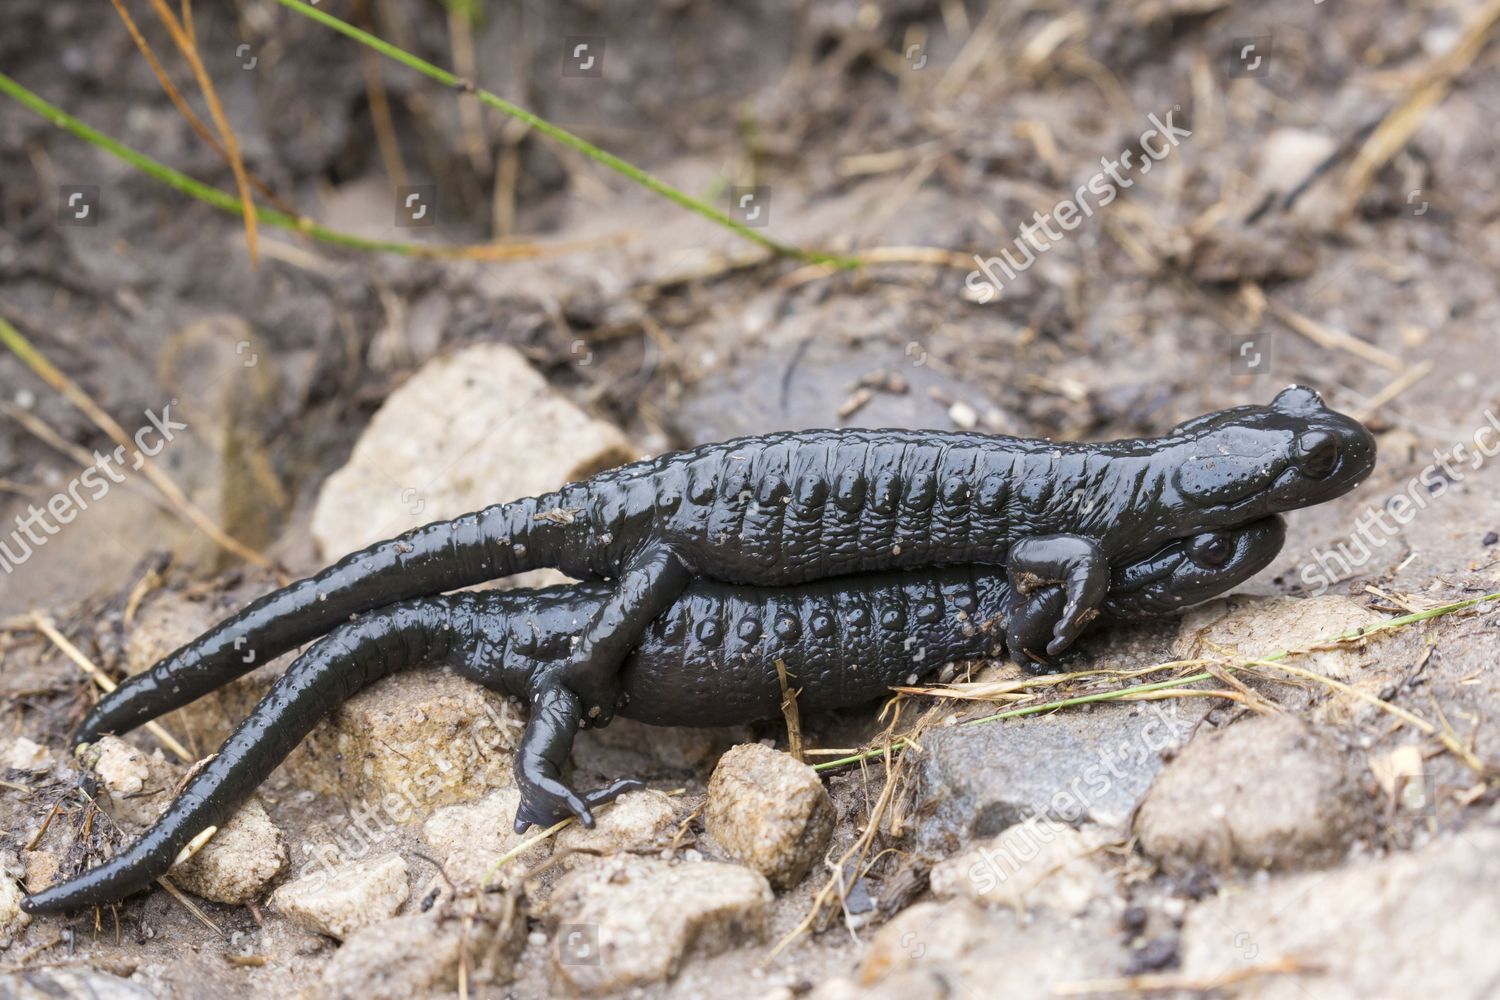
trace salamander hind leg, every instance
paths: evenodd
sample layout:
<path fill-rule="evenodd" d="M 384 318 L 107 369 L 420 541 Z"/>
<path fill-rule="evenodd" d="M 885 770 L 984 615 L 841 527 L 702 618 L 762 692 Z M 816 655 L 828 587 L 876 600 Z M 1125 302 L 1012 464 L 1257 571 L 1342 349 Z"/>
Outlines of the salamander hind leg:
<path fill-rule="evenodd" d="M 1011 599 L 1017 609 L 1025 608 L 1025 601 L 1044 587 L 1061 585 L 1065 596 L 1063 605 L 1045 647 L 1047 655 L 1056 656 L 1069 647 L 1098 615 L 1110 582 L 1108 561 L 1096 542 L 1085 536 L 1058 534 L 1025 538 L 1012 545 L 1007 557 L 1007 572 L 1013 593 Z M 1028 636 L 1027 641 L 1038 641 Z"/>
<path fill-rule="evenodd" d="M 638 645 L 650 623 L 667 610 L 689 585 L 693 576 L 684 562 L 668 547 L 644 549 L 628 565 L 615 583 L 615 589 L 594 615 L 559 674 L 559 681 L 582 700 L 581 727 L 607 725 L 624 701 L 620 680 L 621 667 L 629 653 Z"/>
<path fill-rule="evenodd" d="M 564 783 L 561 776 L 582 718 L 582 704 L 577 695 L 560 684 L 549 680 L 543 682 L 532 702 L 532 714 L 525 731 L 516 761 L 515 774 L 521 797 L 514 825 L 515 833 L 522 833 L 532 824 L 545 827 L 571 815 L 590 828 L 594 825 L 593 808 L 611 801 L 623 792 L 643 787 L 640 781 L 622 778 L 601 789 L 579 794 Z"/>

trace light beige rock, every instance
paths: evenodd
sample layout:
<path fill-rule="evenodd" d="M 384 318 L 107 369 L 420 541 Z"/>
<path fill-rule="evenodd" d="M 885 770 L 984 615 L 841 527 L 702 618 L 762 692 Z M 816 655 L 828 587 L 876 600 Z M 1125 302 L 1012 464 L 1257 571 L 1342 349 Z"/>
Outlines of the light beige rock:
<path fill-rule="evenodd" d="M 1307 971 L 1257 976 L 1246 995 L 1262 1000 L 1353 1000 L 1371 997 L 1490 997 L 1500 977 L 1500 898 L 1493 887 L 1500 883 L 1500 830 L 1478 824 L 1438 838 L 1419 850 L 1357 861 L 1331 871 L 1280 876 L 1216 894 L 1189 911 L 1181 934 L 1182 975 L 1196 981 L 1228 977 L 1288 960 L 1302 963 Z"/>
<path fill-rule="evenodd" d="M 171 879 L 179 888 L 213 901 L 230 904 L 240 904 L 255 900 L 286 866 L 288 858 L 286 842 L 281 830 L 274 824 L 259 801 L 252 799 L 246 801 L 203 847 L 188 860 L 172 869 Z"/>
<path fill-rule="evenodd" d="M 1034 817 L 1011 826 L 983 844 L 935 866 L 930 875 L 930 889 L 939 900 L 960 897 L 977 902 L 1006 906 L 1022 912 L 1034 907 L 1046 907 L 1068 915 L 1080 914 L 1097 901 L 1114 899 L 1119 893 L 1118 881 L 1100 854 L 1112 839 L 1094 826 L 1081 830 L 1046 818 Z"/>
<path fill-rule="evenodd" d="M 815 770 L 788 755 L 753 742 L 732 748 L 721 759 L 710 780 L 704 816 L 707 832 L 730 856 L 761 873 L 778 889 L 796 885 L 821 859 L 830 842 L 835 818 L 832 803 Z"/>
<path fill-rule="evenodd" d="M 1232 597 L 1203 604 L 1189 611 L 1183 619 L 1173 653 L 1182 658 L 1210 655 L 1225 649 L 1247 657 L 1258 657 L 1286 648 L 1308 645 L 1352 629 L 1377 624 L 1385 618 L 1362 604 L 1335 594 L 1307 598 L 1277 597 L 1270 598 Z M 1298 661 L 1298 665 L 1343 680 L 1355 680 L 1366 655 L 1358 644 L 1315 652 Z"/>
<path fill-rule="evenodd" d="M 1366 820 L 1368 801 L 1344 752 L 1301 719 L 1290 714 L 1251 717 L 1220 731 L 1202 732 L 1161 771 L 1138 812 L 1136 828 L 1143 850 L 1170 870 L 1184 870 L 1201 865 L 1252 868 L 1292 868 L 1331 861 L 1341 857 Z"/>
<path fill-rule="evenodd" d="M 159 1000 L 158 996 L 145 986 L 117 976 L 87 968 L 47 968 L 44 964 L 23 974 L 6 978 L 3 996 L 8 1000 L 56 1000 L 60 997 L 83 998 L 90 1000 Z"/>
<path fill-rule="evenodd" d="M 984 945 L 986 919 L 983 911 L 971 901 L 961 899 L 947 903 L 924 900 L 904 909 L 876 932 L 861 960 L 859 977 L 861 985 L 870 986 L 894 974 L 924 965 L 940 965 L 960 961 L 970 952 Z"/>
<path fill-rule="evenodd" d="M 307 929 L 343 940 L 358 929 L 392 918 L 409 897 L 407 865 L 401 855 L 394 854 L 352 863 L 330 871 L 319 871 L 282 885 L 270 896 L 270 904 Z"/>
<path fill-rule="evenodd" d="M 22 896 L 21 889 L 14 880 L 0 873 L 0 947 L 6 946 L 18 932 L 30 923 L 30 916 L 19 909 Z"/>
<path fill-rule="evenodd" d="M 4 759 L 4 766 L 12 769 L 26 771 L 45 771 L 52 765 L 52 756 L 50 751 L 23 736 L 17 738 L 9 748 Z"/>
<path fill-rule="evenodd" d="M 499 936 L 507 922 L 493 908 L 500 901 L 481 897 L 477 902 L 480 909 L 467 921 L 450 908 L 441 905 L 426 913 L 403 916 L 370 925 L 354 932 L 329 960 L 322 976 L 323 991 L 336 1000 L 401 1000 L 450 994 L 456 989 L 461 956 L 468 955 L 470 996 L 495 996 L 501 993 L 484 989 L 511 981 L 514 963 L 525 942 L 525 920 L 510 920 L 508 937 Z"/>
<path fill-rule="evenodd" d="M 382 681 L 346 702 L 305 741 L 304 759 L 295 772 L 298 782 L 315 791 L 378 803 L 392 795 L 405 799 L 421 814 L 441 805 L 475 800 L 496 789 L 513 787 L 512 764 L 525 718 L 515 702 L 443 669 L 428 669 L 402 674 Z"/>
<path fill-rule="evenodd" d="M 546 920 L 552 939 L 549 948 L 554 975 L 567 993 L 602 994 L 675 976 L 688 954 L 706 956 L 763 939 L 773 892 L 764 877 L 747 867 L 719 862 L 670 863 L 656 859 L 618 856 L 605 865 L 581 868 L 560 879 L 546 905 Z"/>
<path fill-rule="evenodd" d="M 533 835 L 534 831 L 524 834 L 513 833 L 513 823 L 520 796 L 517 790 L 511 788 L 493 792 L 478 801 L 437 809 L 422 826 L 422 838 L 434 851 L 449 877 L 458 885 L 476 888 L 489 875 L 502 857 Z M 498 881 L 503 884 L 508 876 L 525 870 L 548 857 L 554 844 L 549 840 L 537 844 L 512 860 L 502 872 Z"/>
<path fill-rule="evenodd" d="M 925 902 L 908 907 L 875 933 L 861 960 L 858 974 L 859 996 L 900 1000 L 907 996 L 962 998 L 997 997 L 1042 998 L 1068 994 L 1063 985 L 1119 975 L 1121 953 L 1114 916 L 1092 912 L 1083 917 L 1068 917 L 1048 909 L 1022 915 L 1006 908 L 984 908 L 962 898 L 943 903 Z M 832 992 L 830 999 L 848 995 Z"/>
<path fill-rule="evenodd" d="M 659 838 L 675 829 L 677 822 L 676 810 L 671 799 L 662 792 L 647 789 L 624 793 L 612 803 L 595 810 L 595 827 L 591 831 L 577 822 L 565 828 L 556 835 L 556 851 L 573 850 L 584 851 L 599 855 L 611 855 L 625 850 L 649 848 L 657 844 Z M 570 868 L 581 859 L 578 854 L 561 862 Z"/>
<path fill-rule="evenodd" d="M 33 894 L 63 880 L 62 867 L 62 856 L 52 851 L 40 849 L 22 853 L 22 857 L 25 870 L 23 882 L 27 892 Z"/>
<path fill-rule="evenodd" d="M 84 748 L 79 755 L 81 764 L 94 773 L 108 800 L 110 813 L 119 823 L 136 827 L 147 825 L 154 820 L 173 791 L 180 772 L 166 761 L 159 749 L 149 754 L 117 737 L 106 735 Z"/>
<path fill-rule="evenodd" d="M 358 441 L 347 464 L 324 482 L 313 515 L 311 532 L 324 558 L 331 560 L 424 523 L 449 518 L 499 502 L 542 493 L 635 458 L 625 438 L 615 427 L 593 419 L 551 389 L 546 380 L 511 346 L 478 343 L 450 355 L 434 358 L 387 398 Z"/>

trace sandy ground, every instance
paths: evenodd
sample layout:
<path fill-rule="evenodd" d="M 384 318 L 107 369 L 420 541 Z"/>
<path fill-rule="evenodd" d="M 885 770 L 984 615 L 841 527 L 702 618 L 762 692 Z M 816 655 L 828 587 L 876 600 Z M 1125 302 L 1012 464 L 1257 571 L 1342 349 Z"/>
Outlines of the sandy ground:
<path fill-rule="evenodd" d="M 1292 517 L 1286 550 L 1243 594 L 1300 601 L 1289 609 L 1251 603 L 1245 622 L 1144 625 L 1087 642 L 1080 665 L 1146 666 L 1184 653 L 1202 629 L 1249 654 L 1496 590 L 1497 472 L 1472 446 L 1500 409 L 1495 278 L 1500 261 L 1500 196 L 1493 185 L 1500 64 L 1481 27 L 1491 5 L 1358 3 L 870 4 L 489 5 L 470 30 L 415 2 L 323 3 L 443 66 L 473 61 L 478 82 L 726 209 L 739 189 L 757 188 L 777 240 L 885 260 L 850 274 L 776 257 L 270 2 L 243 2 L 194 12 L 198 44 L 252 170 L 304 215 L 369 238 L 441 243 L 596 241 L 585 251 L 517 261 L 434 260 L 342 250 L 263 227 L 255 268 L 238 219 L 187 199 L 8 101 L 0 104 L 0 311 L 130 435 L 168 412 L 189 426 L 159 456 L 159 468 L 226 530 L 297 576 L 323 564 L 309 531 L 313 503 L 382 403 L 428 361 L 479 342 L 512 344 L 565 396 L 648 452 L 781 428 L 845 425 L 980 429 L 1070 439 L 1158 433 L 1189 416 L 1306 383 L 1377 431 L 1381 466 L 1356 494 Z M 1069 983 L 1274 996 L 1400 995 L 1440 981 L 1457 996 L 1493 996 L 1497 974 L 1479 944 L 1500 918 L 1484 898 L 1500 745 L 1496 613 L 1490 605 L 1413 626 L 1320 668 L 1419 717 L 1419 726 L 1310 682 L 1253 681 L 1252 698 L 1184 703 L 1174 745 L 1138 756 L 1074 826 L 1108 834 L 1098 885 L 1025 909 L 928 888 L 935 867 L 1038 813 L 1104 742 L 1138 740 L 1144 708 L 1122 705 L 942 734 L 908 763 L 864 879 L 876 913 L 824 912 L 818 931 L 773 960 L 754 938 L 714 955 L 695 953 L 644 996 L 758 996 L 884 989 L 920 995 L 1046 994 Z M 22 736 L 57 752 L 93 697 L 91 685 L 29 622 L 40 608 L 99 666 L 121 676 L 141 608 L 186 599 L 211 621 L 267 587 L 185 522 L 135 473 L 0 579 L 0 749 Z M 160 891 L 100 914 L 32 921 L 0 952 L 1 992 L 42 988 L 21 978 L 97 969 L 160 996 L 315 991 L 336 944 L 259 908 L 202 903 L 218 934 Z M 0 71 L 132 147 L 227 191 L 233 175 L 181 118 L 112 12 L 23 0 L 0 41 Z M 0 354 L 0 527 L 62 491 L 112 442 L 89 418 L 9 353 Z M 644 766 L 656 787 L 700 802 L 714 753 L 746 732 L 676 739 L 629 728 L 584 741 L 575 759 L 589 776 Z M 67 837 L 84 817 L 65 769 L 0 775 L 0 861 L 22 878 L 27 846 L 56 801 L 67 805 L 50 837 Z M 307 778 L 311 765 L 273 779 L 266 806 L 296 846 L 349 805 Z M 998 296 L 977 263 L 1021 251 L 1020 227 L 1071 199 L 1092 209 L 1008 278 Z M 834 776 L 835 859 L 864 829 L 884 780 L 880 768 Z M 549 965 L 551 926 L 532 915 L 511 993 L 565 992 Z M 1280 711 L 1307 724 L 1201 761 L 1180 750 Z M 1153 836 L 1131 816 L 1165 762 L 1209 799 L 1157 803 Z M 399 524 L 424 486 L 391 469 L 391 487 L 349 518 Z M 879 731 L 874 710 L 808 721 L 816 745 L 849 746 Z M 765 942 L 797 926 L 828 873 L 822 871 L 772 904 Z M 1237 849 L 1196 830 L 1191 817 L 1260 790 L 1288 789 L 1259 812 L 1214 814 Z M 206 121 L 189 75 L 146 4 L 126 4 Z M 1160 157 L 1111 188 L 1107 166 L 1170 120 Z M 1331 767 L 1333 791 L 1267 834 L 1254 827 Z M 603 76 L 564 73 L 573 38 L 603 40 Z M 1360 518 L 1401 492 L 1425 501 L 1391 532 Z M 431 194 L 435 226 L 396 225 L 406 184 Z M 1391 751 L 1418 748 L 1422 794 L 1389 777 Z M 94 211 L 83 220 L 64 211 L 75 190 Z M 415 827 L 397 835 L 393 850 L 419 850 Z M 432 873 L 408 857 L 417 896 Z M 1252 845 L 1281 839 L 1293 847 L 1264 857 Z"/>

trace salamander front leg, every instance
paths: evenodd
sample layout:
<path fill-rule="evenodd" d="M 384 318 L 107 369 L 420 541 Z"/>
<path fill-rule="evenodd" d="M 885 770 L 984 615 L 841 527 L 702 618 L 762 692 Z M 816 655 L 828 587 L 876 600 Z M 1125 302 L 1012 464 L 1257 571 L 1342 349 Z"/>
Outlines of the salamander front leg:
<path fill-rule="evenodd" d="M 516 763 L 515 774 L 521 797 L 514 825 L 515 833 L 523 833 L 532 823 L 545 828 L 570 815 L 575 816 L 586 827 L 594 827 L 592 808 L 611 801 L 623 792 L 644 787 L 642 782 L 631 779 L 618 780 L 603 788 L 580 795 L 567 786 L 560 777 L 570 753 L 582 716 L 581 702 L 577 695 L 559 683 L 544 682 L 532 704 L 532 713 L 523 736 Z"/>
<path fill-rule="evenodd" d="M 560 682 L 582 699 L 583 713 L 580 726 L 606 726 L 623 702 L 619 679 L 622 663 L 642 638 L 649 623 L 667 610 L 691 582 L 692 574 L 679 557 L 667 547 L 646 549 L 633 559 L 616 582 L 615 590 L 592 618 L 560 674 Z"/>
<path fill-rule="evenodd" d="M 1110 572 L 1106 558 L 1096 542 L 1084 536 L 1059 534 L 1022 539 L 1012 546 L 1007 556 L 1007 571 L 1012 590 L 1012 601 L 1015 607 L 1023 607 L 1026 599 L 1046 586 L 1061 585 L 1065 594 L 1065 600 L 1044 652 L 1054 657 L 1070 646 L 1098 615 L 1110 582 Z"/>

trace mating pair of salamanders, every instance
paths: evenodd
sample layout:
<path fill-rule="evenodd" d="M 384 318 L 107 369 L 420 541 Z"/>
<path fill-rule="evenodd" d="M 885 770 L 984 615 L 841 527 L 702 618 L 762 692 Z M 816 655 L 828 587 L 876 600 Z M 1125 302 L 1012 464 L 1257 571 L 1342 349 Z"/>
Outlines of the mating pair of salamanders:
<path fill-rule="evenodd" d="M 443 663 L 486 686 L 528 700 L 532 711 L 518 755 L 518 831 L 572 814 L 591 826 L 592 808 L 639 784 L 629 779 L 580 795 L 561 778 L 578 727 L 607 724 L 616 712 L 654 724 L 724 724 L 776 716 L 781 698 L 776 659 L 795 676 L 800 705 L 810 710 L 861 704 L 946 662 L 994 655 L 1003 648 L 1032 669 L 1044 669 L 1096 619 L 1166 613 L 1226 591 L 1264 567 L 1282 546 L 1281 512 L 1316 504 L 1354 489 L 1375 466 L 1375 441 L 1361 423 L 1326 407 L 1315 392 L 1294 385 L 1266 406 L 1241 406 L 1189 420 L 1160 438 L 1070 445 L 966 433 L 813 430 L 746 438 L 627 465 L 543 496 L 502 504 L 381 542 L 254 603 L 101 699 L 75 733 L 75 744 L 132 728 L 183 705 L 298 645 L 326 635 L 296 661 L 146 834 L 111 861 L 24 900 L 28 912 L 53 912 L 115 900 L 150 885 L 199 832 L 222 823 L 322 717 L 368 683 L 417 663 Z M 585 582 L 533 592 L 443 593 L 545 565 Z"/>

